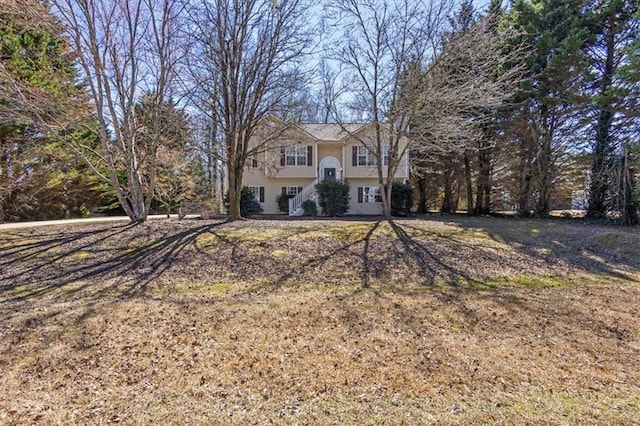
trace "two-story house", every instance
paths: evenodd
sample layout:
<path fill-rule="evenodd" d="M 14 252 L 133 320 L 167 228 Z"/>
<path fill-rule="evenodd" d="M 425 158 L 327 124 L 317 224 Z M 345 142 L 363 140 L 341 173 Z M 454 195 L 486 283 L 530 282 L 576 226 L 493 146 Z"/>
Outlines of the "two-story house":
<path fill-rule="evenodd" d="M 308 199 L 315 199 L 315 185 L 320 181 L 326 179 L 343 179 L 350 185 L 350 200 L 348 214 L 376 215 L 382 213 L 382 204 L 379 189 L 377 166 L 378 157 L 366 146 L 374 146 L 374 129 L 372 124 L 290 124 L 270 116 L 260 124 L 275 129 L 267 132 L 258 130 L 254 134 L 251 143 L 254 148 L 258 147 L 255 155 L 248 159 L 243 177 L 243 185 L 252 189 L 265 214 L 280 213 L 277 202 L 278 196 L 282 194 L 296 195 L 289 202 L 289 215 L 302 215 L 301 203 Z M 408 152 L 402 158 L 394 178 L 404 183 L 409 177 L 408 150 L 404 151 Z M 382 145 L 383 170 L 385 175 L 388 162 L 388 145 Z M 401 143 L 406 144 L 406 138 Z"/>

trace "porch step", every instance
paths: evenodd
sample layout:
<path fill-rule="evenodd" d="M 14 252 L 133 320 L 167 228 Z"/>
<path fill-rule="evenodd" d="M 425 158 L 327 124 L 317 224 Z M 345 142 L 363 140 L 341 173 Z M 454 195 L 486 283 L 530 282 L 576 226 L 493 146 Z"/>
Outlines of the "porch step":
<path fill-rule="evenodd" d="M 308 185 L 300 192 L 294 197 L 289 200 L 289 216 L 300 216 L 303 214 L 302 203 L 307 200 L 314 199 L 316 195 L 315 186 L 320 180 L 316 179 L 312 183 Z"/>

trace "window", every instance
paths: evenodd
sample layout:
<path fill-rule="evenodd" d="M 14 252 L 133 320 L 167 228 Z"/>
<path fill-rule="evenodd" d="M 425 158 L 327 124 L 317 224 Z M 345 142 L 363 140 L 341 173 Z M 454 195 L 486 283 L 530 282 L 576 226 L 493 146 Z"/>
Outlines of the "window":
<path fill-rule="evenodd" d="M 287 146 L 282 149 L 281 158 L 281 166 L 312 166 L 312 146 L 306 146 L 296 145 L 294 146 Z"/>
<path fill-rule="evenodd" d="M 378 187 L 358 187 L 358 203 L 367 203 L 382 202 L 381 195 Z"/>
<path fill-rule="evenodd" d="M 265 189 L 264 187 L 254 186 L 247 187 L 251 190 L 255 199 L 260 202 L 264 202 L 265 196 L 265 192 L 264 194 Z"/>
<path fill-rule="evenodd" d="M 357 161 L 356 166 L 373 166 L 377 165 L 377 158 L 367 147 L 363 146 L 357 146 Z"/>
<path fill-rule="evenodd" d="M 249 157 L 246 163 L 248 168 L 257 168 L 258 166 L 258 161 L 256 157 Z"/>
<path fill-rule="evenodd" d="M 377 156 L 366 147 L 361 145 L 353 146 L 353 166 L 376 166 L 378 162 Z M 382 164 L 386 166 L 389 164 L 389 145 L 382 145 L 381 150 Z"/>
<path fill-rule="evenodd" d="M 303 191 L 303 187 L 289 186 L 286 187 L 282 187 L 282 194 L 285 195 L 289 195 L 294 196 Z"/>
<path fill-rule="evenodd" d="M 389 165 L 389 145 L 382 145 L 381 148 L 382 165 L 387 166 Z"/>

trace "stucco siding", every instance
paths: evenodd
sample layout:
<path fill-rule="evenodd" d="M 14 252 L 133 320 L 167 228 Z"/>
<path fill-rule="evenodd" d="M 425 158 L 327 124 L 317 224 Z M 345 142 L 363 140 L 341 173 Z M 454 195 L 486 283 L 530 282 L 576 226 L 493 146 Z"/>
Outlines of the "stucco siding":
<path fill-rule="evenodd" d="M 371 203 L 365 202 L 359 202 L 358 197 L 358 187 L 379 187 L 378 178 L 350 178 L 352 179 L 347 179 L 350 189 L 349 188 L 350 197 L 348 214 L 361 215 L 379 215 L 383 213 L 382 202 L 375 202 Z"/>
<path fill-rule="evenodd" d="M 300 179 L 290 178 L 266 178 L 254 175 L 245 175 L 243 178 L 243 186 L 253 186 L 264 187 L 264 202 L 260 203 L 264 214 L 276 214 L 283 213 L 278 210 L 277 197 L 282 194 L 282 187 L 286 187 L 290 186 L 295 187 L 305 187 L 314 181 L 315 178 L 304 178 Z"/>
<path fill-rule="evenodd" d="M 265 126 L 257 131 L 252 139 L 253 147 L 260 146 L 259 152 L 249 159 L 243 178 L 243 185 L 265 188 L 259 192 L 265 196 L 261 204 L 264 214 L 280 214 L 276 199 L 282 192 L 282 187 L 306 187 L 319 177 L 334 177 L 338 179 L 346 179 L 350 185 L 350 203 L 349 214 L 377 215 L 382 213 L 382 202 L 364 202 L 358 198 L 358 188 L 375 188 L 379 186 L 376 166 L 354 166 L 353 148 L 373 140 L 373 129 L 362 124 L 354 125 L 347 125 L 347 132 L 342 126 L 326 124 L 293 124 L 287 125 L 279 119 L 271 118 L 265 120 Z M 402 159 L 394 177 L 399 180 L 408 180 L 408 159 L 406 153 Z M 283 158 L 283 147 L 296 145 L 305 149 L 306 157 L 301 157 L 299 150 L 285 149 L 287 155 Z M 386 166 L 383 166 L 383 177 L 386 177 Z M 373 189 L 367 189 L 367 195 L 372 194 Z M 266 145 L 261 145 L 262 141 L 266 141 Z"/>
<path fill-rule="evenodd" d="M 346 159 L 345 172 L 345 178 L 370 178 L 374 177 L 377 178 L 377 166 L 354 166 L 353 153 L 353 147 L 360 144 L 351 142 L 345 146 Z M 402 179 L 408 179 L 408 155 L 406 154 L 400 159 L 400 163 L 393 178 Z M 383 176 L 386 177 L 387 173 L 386 166 L 383 166 Z"/>

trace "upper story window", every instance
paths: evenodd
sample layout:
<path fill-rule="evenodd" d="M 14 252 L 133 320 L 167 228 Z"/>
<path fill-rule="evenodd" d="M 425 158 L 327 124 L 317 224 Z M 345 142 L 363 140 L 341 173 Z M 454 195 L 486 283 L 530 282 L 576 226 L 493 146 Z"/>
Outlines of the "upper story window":
<path fill-rule="evenodd" d="M 375 166 L 378 164 L 378 160 L 377 156 L 366 147 L 361 145 L 353 146 L 353 166 Z M 381 150 L 382 164 L 386 166 L 389 164 L 389 145 L 382 145 Z"/>
<path fill-rule="evenodd" d="M 358 166 L 372 166 L 377 165 L 377 158 L 367 147 L 363 146 L 357 146 L 357 149 L 356 153 L 357 157 L 356 164 Z"/>
<path fill-rule="evenodd" d="M 381 150 L 381 154 L 383 165 L 388 166 L 389 164 L 389 145 L 382 145 Z"/>
<path fill-rule="evenodd" d="M 312 146 L 293 145 L 295 146 L 289 146 L 281 148 L 281 160 L 280 162 L 281 166 L 312 166 Z"/>

